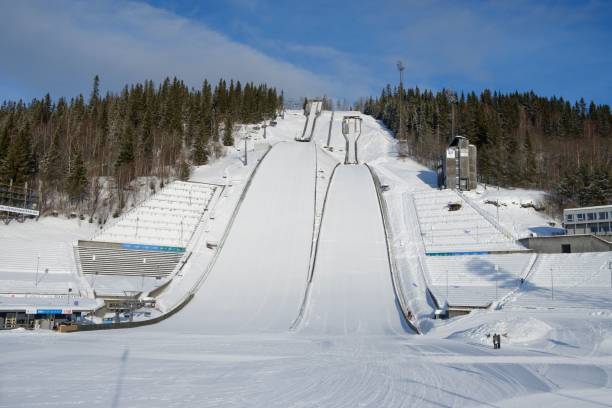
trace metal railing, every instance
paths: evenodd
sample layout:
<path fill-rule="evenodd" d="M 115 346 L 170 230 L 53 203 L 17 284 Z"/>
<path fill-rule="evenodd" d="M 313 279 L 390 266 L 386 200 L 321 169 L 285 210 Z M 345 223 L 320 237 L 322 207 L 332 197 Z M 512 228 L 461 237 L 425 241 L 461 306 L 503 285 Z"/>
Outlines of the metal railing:
<path fill-rule="evenodd" d="M 290 330 L 295 330 L 300 324 L 304 316 L 310 296 L 310 292 L 314 273 L 314 269 L 316 265 L 317 258 L 320 239 L 320 235 L 324 219 L 325 211 L 327 205 L 327 201 L 330 189 L 336 170 L 341 163 L 337 163 L 333 168 L 326 189 L 323 201 L 321 215 L 319 222 L 319 226 L 316 232 L 316 241 L 311 249 L 311 263 L 310 261 L 305 293 L 296 318 L 290 327 Z M 315 220 L 313 218 L 313 230 Z"/>
<path fill-rule="evenodd" d="M 382 194 L 380 179 L 372 167 L 366 163 L 365 165 L 368 169 L 371 175 L 377 196 L 385 238 L 385 242 L 387 250 L 387 256 L 393 289 L 395 293 L 395 296 L 400 306 L 404 318 L 407 324 L 418 334 L 421 334 L 416 322 L 409 317 L 416 316 L 411 312 L 406 299 L 401 282 L 401 278 L 399 275 L 395 261 L 391 244 L 389 219 L 388 218 L 388 210 Z"/>

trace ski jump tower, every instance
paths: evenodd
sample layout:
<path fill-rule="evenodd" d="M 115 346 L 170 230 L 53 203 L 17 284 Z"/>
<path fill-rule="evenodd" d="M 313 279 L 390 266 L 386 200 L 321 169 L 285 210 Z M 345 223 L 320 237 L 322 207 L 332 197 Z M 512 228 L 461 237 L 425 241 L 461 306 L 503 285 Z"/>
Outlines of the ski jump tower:
<path fill-rule="evenodd" d="M 307 102 L 304 112 L 307 118 L 301 137 L 296 137 L 295 141 L 302 141 L 309 142 L 312 138 L 313 134 L 316 124 L 316 122 L 322 110 L 323 101 L 315 99 Z"/>
<path fill-rule="evenodd" d="M 462 191 L 476 189 L 477 185 L 477 149 L 475 145 L 469 143 L 468 138 L 461 136 L 455 136 L 444 153 L 441 158 L 441 163 L 438 169 L 438 186 Z"/>

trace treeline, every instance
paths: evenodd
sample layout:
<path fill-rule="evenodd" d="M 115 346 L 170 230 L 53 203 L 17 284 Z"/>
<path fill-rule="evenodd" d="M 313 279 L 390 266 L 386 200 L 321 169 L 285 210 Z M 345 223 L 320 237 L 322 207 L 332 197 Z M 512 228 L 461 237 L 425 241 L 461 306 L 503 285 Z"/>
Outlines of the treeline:
<path fill-rule="evenodd" d="M 151 80 L 124 87 L 120 94 L 108 93 L 102 97 L 99 90 L 100 82 L 96 75 L 91 93 L 87 99 L 82 95 L 68 100 L 62 97 L 54 101 L 50 95 L 29 102 L 4 102 L 0 109 L 0 183 L 17 187 L 26 184 L 41 195 L 41 203 L 43 207 L 57 204 L 58 197 L 67 197 L 70 203 L 77 204 L 87 201 L 93 214 L 103 183 L 109 183 L 117 196 L 119 212 L 125 203 L 125 193 L 138 176 L 156 176 L 163 181 L 172 176 L 188 177 L 191 164 L 196 165 L 206 164 L 211 157 L 223 154 L 223 144 L 230 145 L 234 142 L 231 133 L 234 123 L 255 123 L 274 117 L 283 104 L 283 96 L 267 85 L 220 80 L 214 87 L 206 80 L 200 89 L 190 89 L 180 80 L 167 78 L 157 87 Z"/>
<path fill-rule="evenodd" d="M 459 95 L 446 91 L 434 92 L 415 89 L 402 90 L 401 94 L 406 142 L 404 152 L 433 168 L 450 140 L 453 122 L 451 114 L 454 110 L 455 134 L 465 136 L 478 147 L 479 178 L 482 183 L 549 190 L 552 203 L 558 207 L 577 205 L 598 205 L 612 202 L 612 114 L 608 105 L 587 104 L 583 99 L 572 104 L 562 98 L 537 96 L 533 92 L 503 94 L 486 90 L 479 95 L 473 92 Z M 361 101 L 358 108 L 380 120 L 396 134 L 400 134 L 400 91 L 388 85 L 378 98 L 371 98 Z"/>

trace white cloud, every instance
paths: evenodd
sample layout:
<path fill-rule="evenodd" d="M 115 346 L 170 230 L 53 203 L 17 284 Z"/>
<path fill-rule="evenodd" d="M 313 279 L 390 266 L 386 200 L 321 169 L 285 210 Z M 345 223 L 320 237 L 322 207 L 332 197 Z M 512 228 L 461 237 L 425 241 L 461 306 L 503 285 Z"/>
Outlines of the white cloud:
<path fill-rule="evenodd" d="M 3 57 L 0 74 L 3 78 L 35 95 L 48 91 L 55 95 L 71 95 L 81 92 L 88 92 L 93 76 L 99 74 L 105 88 L 115 91 L 125 84 L 146 79 L 158 81 L 167 76 L 176 76 L 193 86 L 200 86 L 204 78 L 215 81 L 220 77 L 267 83 L 272 86 L 284 89 L 286 94 L 293 96 L 320 94 L 334 92 L 335 85 L 330 81 L 289 63 L 270 57 L 248 46 L 237 43 L 200 23 L 139 2 L 103 1 L 62 1 L 56 2 L 38 1 L 16 2 L 0 0 L 0 52 Z"/>

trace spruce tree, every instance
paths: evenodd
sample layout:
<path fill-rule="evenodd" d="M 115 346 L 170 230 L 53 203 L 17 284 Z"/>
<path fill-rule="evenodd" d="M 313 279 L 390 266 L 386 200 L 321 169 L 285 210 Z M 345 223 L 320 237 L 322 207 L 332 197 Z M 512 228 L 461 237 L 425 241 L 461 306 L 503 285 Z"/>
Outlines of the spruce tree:
<path fill-rule="evenodd" d="M 189 163 L 184 159 L 180 162 L 179 175 L 180 180 L 185 181 L 189 179 L 191 171 L 191 167 Z"/>
<path fill-rule="evenodd" d="M 119 154 L 116 161 L 115 166 L 117 168 L 122 167 L 120 166 L 131 164 L 134 160 L 134 149 L 133 132 L 132 127 L 128 125 L 125 130 L 123 136 L 120 147 Z"/>
<path fill-rule="evenodd" d="M 67 184 L 66 189 L 71 200 L 75 200 L 82 201 L 85 194 L 88 182 L 86 169 L 80 152 L 76 152 L 70 172 L 67 178 Z"/>
<path fill-rule="evenodd" d="M 20 186 L 24 185 L 32 174 L 32 162 L 29 129 L 28 125 L 22 131 L 20 131 L 15 139 L 10 145 L 5 156 L 0 164 L 0 179 L 7 184 L 11 182 L 16 186 Z"/>
<path fill-rule="evenodd" d="M 234 145 L 234 141 L 232 133 L 233 128 L 233 124 L 231 119 L 229 115 L 225 117 L 224 128 L 223 145 L 226 146 L 232 146 Z"/>
<path fill-rule="evenodd" d="M 193 155 L 193 160 L 195 165 L 204 165 L 208 163 L 209 153 L 207 147 L 206 138 L 204 132 L 200 130 L 197 138 L 194 144 Z"/>
<path fill-rule="evenodd" d="M 65 174 L 65 165 L 66 161 L 62 153 L 60 144 L 61 134 L 61 130 L 59 125 L 54 133 L 52 142 L 43 159 L 41 165 L 41 176 L 44 184 L 56 188 L 62 186 Z"/>

